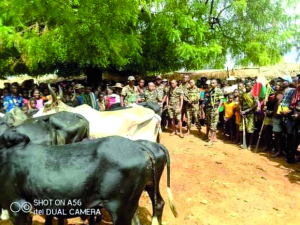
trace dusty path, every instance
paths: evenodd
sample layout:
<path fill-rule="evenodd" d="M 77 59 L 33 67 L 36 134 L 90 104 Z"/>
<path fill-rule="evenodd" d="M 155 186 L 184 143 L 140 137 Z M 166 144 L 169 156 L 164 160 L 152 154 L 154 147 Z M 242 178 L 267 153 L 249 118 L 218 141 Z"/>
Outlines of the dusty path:
<path fill-rule="evenodd" d="M 256 154 L 246 150 L 241 150 L 233 144 L 226 144 L 220 141 L 212 148 L 204 146 L 206 142 L 199 139 L 196 135 L 196 131 L 192 131 L 191 135 L 182 139 L 177 136 L 170 137 L 168 133 L 162 133 L 162 142 L 169 150 L 171 157 L 171 184 L 179 216 L 178 218 L 174 218 L 168 205 L 166 186 L 166 169 L 163 175 L 160 185 L 162 195 L 166 202 L 163 219 L 164 223 L 168 225 L 194 225 L 255 224 L 300 224 L 300 165 L 295 165 L 291 166 L 286 164 L 284 159 L 269 159 L 267 154 Z M 152 210 L 150 200 L 146 194 L 143 194 L 140 203 L 140 216 L 142 224 L 150 225 Z M 34 217 L 36 225 L 44 220 L 38 216 Z M 71 219 L 68 224 L 76 224 L 81 220 L 77 219 Z"/>

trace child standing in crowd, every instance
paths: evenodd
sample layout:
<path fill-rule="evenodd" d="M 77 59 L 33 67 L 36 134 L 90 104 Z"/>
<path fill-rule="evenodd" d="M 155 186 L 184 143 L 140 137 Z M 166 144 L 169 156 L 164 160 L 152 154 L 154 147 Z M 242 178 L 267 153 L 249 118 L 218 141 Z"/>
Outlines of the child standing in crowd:
<path fill-rule="evenodd" d="M 234 100 L 235 104 L 235 117 L 236 133 L 236 139 L 235 143 L 239 143 L 240 142 L 240 138 L 239 127 L 241 122 L 240 107 L 240 96 L 244 93 L 242 92 L 244 91 L 236 89 L 238 90 L 235 90 L 234 94 L 235 98 Z"/>
<path fill-rule="evenodd" d="M 27 116 L 29 108 L 28 105 L 24 104 L 22 108 L 22 110 Z"/>
<path fill-rule="evenodd" d="M 36 99 L 35 98 L 31 98 L 29 101 L 29 107 L 28 114 L 30 117 L 34 115 L 34 114 L 38 112 L 37 103 Z"/>
<path fill-rule="evenodd" d="M 27 89 L 23 89 L 22 94 L 23 100 L 25 105 L 29 106 L 29 99 L 28 90 Z"/>
<path fill-rule="evenodd" d="M 98 101 L 99 111 L 105 111 L 106 109 L 105 101 L 104 96 L 104 94 L 100 92 L 98 96 L 98 100 L 97 103 Z"/>
<path fill-rule="evenodd" d="M 116 94 L 114 94 L 112 89 L 107 87 L 106 92 L 105 90 L 106 96 L 104 98 L 105 100 L 106 110 L 109 110 L 112 105 L 118 103 L 120 103 L 120 96 L 119 96 Z"/>
<path fill-rule="evenodd" d="M 227 133 L 229 136 L 228 140 L 233 141 L 233 130 L 235 122 L 235 118 L 234 114 L 236 105 L 234 101 L 234 95 L 232 94 L 231 93 L 228 97 L 228 98 L 227 102 L 224 103 L 225 113 L 224 119 L 225 123 L 225 133 L 224 131 L 225 137 Z"/>
<path fill-rule="evenodd" d="M 36 88 L 33 92 L 33 97 L 36 101 L 36 107 L 37 109 L 41 109 L 42 108 L 44 104 L 42 103 L 44 102 L 40 95 L 40 91 L 37 89 Z"/>

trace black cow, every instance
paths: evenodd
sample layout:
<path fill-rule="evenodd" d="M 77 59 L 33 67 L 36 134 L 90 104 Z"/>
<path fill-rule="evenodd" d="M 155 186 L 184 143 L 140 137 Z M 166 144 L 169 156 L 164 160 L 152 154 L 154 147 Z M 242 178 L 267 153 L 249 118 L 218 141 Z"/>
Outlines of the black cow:
<path fill-rule="evenodd" d="M 0 134 L 4 132 L 8 129 L 12 129 L 22 134 L 26 135 L 30 138 L 33 143 L 38 144 L 44 144 L 48 146 L 60 145 L 72 143 L 80 141 L 83 139 L 88 137 L 89 131 L 89 124 L 87 120 L 82 116 L 78 114 L 64 111 L 52 115 L 48 115 L 36 118 L 28 119 L 27 118 L 24 122 L 24 118 L 20 119 L 20 116 L 14 116 L 9 114 L 4 117 L 0 118 Z"/>
<path fill-rule="evenodd" d="M 137 208 L 140 195 L 145 188 L 148 192 L 153 202 L 153 213 L 156 224 L 160 223 L 164 203 L 159 192 L 158 183 L 166 161 L 168 162 L 168 188 L 170 184 L 170 167 L 168 153 L 164 146 L 147 141 L 132 141 L 128 139 L 115 136 L 79 143 L 61 146 L 47 147 L 31 143 L 29 137 L 13 130 L 9 130 L 0 136 L 0 183 L 0 202 L 4 208 L 9 209 L 12 202 L 17 202 L 22 205 L 26 201 L 32 203 L 37 199 L 80 199 L 82 203 L 81 209 L 92 208 L 101 205 L 109 212 L 115 225 L 130 225 L 134 213 Z M 28 214 L 10 211 L 10 217 L 14 225 L 31 224 Z M 45 208 L 41 206 L 34 206 L 38 209 Z"/>

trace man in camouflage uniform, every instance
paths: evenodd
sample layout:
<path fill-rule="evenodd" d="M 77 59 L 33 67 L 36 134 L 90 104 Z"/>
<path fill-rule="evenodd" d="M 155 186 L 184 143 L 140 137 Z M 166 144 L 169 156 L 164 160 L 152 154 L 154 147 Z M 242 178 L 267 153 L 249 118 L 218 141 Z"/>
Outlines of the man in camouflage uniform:
<path fill-rule="evenodd" d="M 199 104 L 200 96 L 199 89 L 195 86 L 195 82 L 194 80 L 190 80 L 190 87 L 186 90 L 188 91 L 187 95 L 188 99 L 187 106 L 187 126 L 188 130 L 186 134 L 184 135 L 188 135 L 190 134 L 192 119 L 194 117 L 199 134 L 200 135 L 201 130 L 199 114 Z"/>
<path fill-rule="evenodd" d="M 170 86 L 168 86 L 168 81 L 169 80 L 165 79 L 163 81 L 164 88 L 163 86 L 163 99 L 162 103 L 165 103 L 167 99 L 167 96 L 170 90 Z"/>
<path fill-rule="evenodd" d="M 158 93 L 158 92 L 155 88 L 155 84 L 153 82 L 149 82 L 148 85 L 148 90 L 145 91 L 145 101 L 148 102 L 157 103 L 157 104 L 162 102 L 162 98 L 161 97 Z"/>
<path fill-rule="evenodd" d="M 181 85 L 179 86 L 182 90 L 184 95 L 183 96 L 183 102 L 182 115 L 182 119 L 184 120 L 187 114 L 187 110 L 188 96 L 188 89 L 190 88 L 189 79 L 190 81 L 189 75 L 185 74 L 187 75 L 184 75 L 183 81 Z"/>
<path fill-rule="evenodd" d="M 168 79 L 164 78 L 162 81 L 162 83 L 164 86 L 164 88 L 168 86 Z"/>
<path fill-rule="evenodd" d="M 211 134 L 211 138 L 210 142 L 212 145 L 212 143 L 217 141 L 216 133 L 217 129 L 217 125 L 219 120 L 219 110 L 223 103 L 223 98 L 224 98 L 222 90 L 219 87 L 218 89 L 218 84 L 216 79 L 212 79 L 211 82 L 211 88 L 209 91 L 209 103 L 211 103 L 207 106 L 209 107 L 208 113 L 209 111 L 208 120 L 208 132 L 210 129 Z"/>
<path fill-rule="evenodd" d="M 172 86 L 170 90 L 167 98 L 168 110 L 169 115 L 172 120 L 172 126 L 173 132 L 169 135 L 173 136 L 171 135 L 177 134 L 175 126 L 175 118 L 178 122 L 179 130 L 179 135 L 182 139 L 183 138 L 182 129 L 182 125 L 181 114 L 183 103 L 183 91 L 178 87 L 177 86 L 177 82 L 176 80 L 172 80 L 171 82 L 171 86 Z"/>
<path fill-rule="evenodd" d="M 146 101 L 145 96 L 146 87 L 143 85 L 145 85 L 145 81 L 144 79 L 140 79 L 139 81 L 139 85 L 137 87 L 139 94 L 139 96 L 140 102 L 144 102 Z"/>
<path fill-rule="evenodd" d="M 246 91 L 241 97 L 241 108 L 240 113 L 245 124 L 245 128 L 244 128 L 243 121 L 240 125 L 239 129 L 241 133 L 240 132 L 240 137 L 243 137 L 243 133 L 242 135 L 243 129 L 245 129 L 246 129 L 248 138 L 245 139 L 248 140 L 248 149 L 251 150 L 251 147 L 253 136 L 255 126 L 254 123 L 254 114 L 258 104 L 256 100 L 252 94 L 252 91 L 253 85 L 251 81 L 248 81 L 245 86 Z"/>
<path fill-rule="evenodd" d="M 163 80 L 164 87 L 163 92 L 163 97 L 164 95 L 162 102 L 162 125 L 166 127 L 164 128 L 167 129 L 169 125 L 169 119 L 170 119 L 169 117 L 167 105 L 167 99 L 170 89 L 169 85 L 168 84 L 168 80 L 166 79 Z"/>
<path fill-rule="evenodd" d="M 134 84 L 135 78 L 133 76 L 129 76 L 128 78 L 129 84 L 127 86 L 123 87 L 121 94 L 121 101 L 120 103 L 122 107 L 127 106 L 134 103 L 138 103 L 139 99 L 139 95 L 137 87 L 134 86 Z"/>
<path fill-rule="evenodd" d="M 161 75 L 158 75 L 156 78 L 156 83 L 155 81 L 156 89 L 156 90 L 160 98 L 163 99 L 164 95 L 164 85 L 162 83 L 162 79 Z"/>

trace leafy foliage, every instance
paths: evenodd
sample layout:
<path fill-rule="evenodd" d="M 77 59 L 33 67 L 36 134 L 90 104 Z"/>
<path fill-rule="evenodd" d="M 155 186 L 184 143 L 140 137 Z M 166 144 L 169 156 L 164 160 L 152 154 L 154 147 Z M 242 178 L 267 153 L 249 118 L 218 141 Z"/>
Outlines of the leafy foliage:
<path fill-rule="evenodd" d="M 1 0 L 0 5 L 0 72 L 38 74 L 58 71 L 61 76 L 74 75 L 88 68 L 118 71 L 125 73 L 138 73 L 167 72 L 182 69 L 222 68 L 226 62 L 226 57 L 229 53 L 238 65 L 257 65 L 262 66 L 277 63 L 293 47 L 299 45 L 299 15 L 287 11 L 296 7 L 297 1 L 283 0 L 207 0 L 203 1 L 197 0 L 90 0 L 58 0 L 54 1 L 46 0 Z"/>

